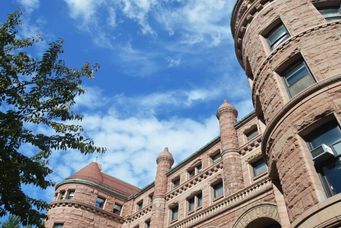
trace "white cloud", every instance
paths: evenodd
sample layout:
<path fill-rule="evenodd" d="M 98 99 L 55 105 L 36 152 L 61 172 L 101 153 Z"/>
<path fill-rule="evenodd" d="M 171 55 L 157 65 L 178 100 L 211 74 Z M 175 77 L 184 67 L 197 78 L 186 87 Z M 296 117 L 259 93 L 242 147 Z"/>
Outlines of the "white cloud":
<path fill-rule="evenodd" d="M 21 4 L 24 8 L 26 11 L 26 12 L 30 13 L 39 8 L 40 2 L 39 0 L 18 0 L 19 4 Z"/>
<path fill-rule="evenodd" d="M 158 0 L 121 0 L 121 9 L 124 15 L 129 18 L 136 21 L 141 27 L 141 30 L 143 34 L 154 34 L 154 31 L 148 22 L 148 15 L 151 10 L 158 4 Z"/>
<path fill-rule="evenodd" d="M 70 12 L 70 16 L 74 19 L 80 18 L 87 22 L 94 19 L 96 8 L 103 2 L 100 0 L 64 0 L 67 4 L 69 8 Z"/>
<path fill-rule="evenodd" d="M 117 25 L 116 12 L 114 8 L 112 7 L 110 7 L 109 10 L 109 17 L 107 19 L 107 23 L 113 28 L 115 28 Z"/>
<path fill-rule="evenodd" d="M 233 6 L 232 1 L 220 0 L 209 1 L 203 0 L 188 0 L 186 1 L 181 1 L 182 7 L 168 9 L 165 7 L 156 12 L 157 19 L 165 28 L 171 36 L 178 34 L 181 36 L 181 41 L 183 44 L 192 45 L 200 43 L 210 46 L 218 46 L 221 42 L 226 41 L 229 36 L 228 26 L 229 12 Z"/>
<path fill-rule="evenodd" d="M 126 119 L 105 113 L 99 114 L 85 115 L 82 123 L 88 135 L 94 140 L 97 145 L 107 147 L 108 151 L 106 154 L 98 156 L 97 161 L 102 164 L 103 170 L 109 174 L 142 187 L 147 184 L 153 181 L 155 174 L 156 167 L 155 160 L 157 156 L 165 146 L 169 147 L 176 161 L 179 162 L 218 135 L 218 122 L 214 116 L 209 117 L 200 121 L 184 118 L 172 118 L 165 120 L 158 119 L 154 116 L 144 117 L 127 116 Z M 51 165 L 54 171 L 53 179 L 59 181 L 71 175 L 71 174 L 95 159 L 96 155 L 90 156 L 81 156 L 79 152 L 73 151 L 56 151 L 51 159 Z"/>

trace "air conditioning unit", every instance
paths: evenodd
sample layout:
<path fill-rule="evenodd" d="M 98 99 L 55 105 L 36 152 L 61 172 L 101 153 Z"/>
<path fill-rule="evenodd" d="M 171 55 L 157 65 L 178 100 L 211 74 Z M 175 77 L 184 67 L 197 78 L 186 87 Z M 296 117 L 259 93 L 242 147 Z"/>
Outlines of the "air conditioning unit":
<path fill-rule="evenodd" d="M 335 157 L 335 155 L 332 148 L 326 145 L 327 144 L 322 144 L 322 145 L 318 147 L 311 151 L 312 156 L 315 163 L 316 164 L 320 163 L 328 159 Z"/>

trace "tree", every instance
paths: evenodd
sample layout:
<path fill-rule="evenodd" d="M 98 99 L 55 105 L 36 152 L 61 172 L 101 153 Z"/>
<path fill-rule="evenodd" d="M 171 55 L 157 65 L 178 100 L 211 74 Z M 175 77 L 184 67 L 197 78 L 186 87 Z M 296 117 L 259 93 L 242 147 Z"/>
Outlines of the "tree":
<path fill-rule="evenodd" d="M 0 221 L 0 223 L 1 227 L 4 228 L 21 228 L 24 226 L 21 226 L 21 222 L 19 217 L 14 215 L 9 215 L 5 221 L 1 223 Z M 32 228 L 32 226 L 30 225 L 26 226 L 24 227 L 26 228 Z"/>
<path fill-rule="evenodd" d="M 41 57 L 36 58 L 26 53 L 28 49 L 42 40 L 40 37 L 19 38 L 17 29 L 21 23 L 21 12 L 16 12 L 9 15 L 4 23 L 0 25 L 0 217 L 10 213 L 19 217 L 23 225 L 28 224 L 42 226 L 42 221 L 45 216 L 44 211 L 49 204 L 41 200 L 33 198 L 23 192 L 22 185 L 29 185 L 44 189 L 55 184 L 46 178 L 52 171 L 48 166 L 48 160 L 53 150 L 60 150 L 75 149 L 80 151 L 84 154 L 96 152 L 104 152 L 105 148 L 96 147 L 91 139 L 84 136 L 83 128 L 78 124 L 82 116 L 74 113 L 71 109 L 75 102 L 75 97 L 85 92 L 81 86 L 83 78 L 91 78 L 98 67 L 85 64 L 79 69 L 70 68 L 58 57 L 63 53 L 62 40 L 53 41 Z M 28 144 L 34 148 L 34 156 L 29 156 L 22 152 L 22 146 Z M 49 130 L 49 134 L 40 133 L 37 129 L 42 128 Z"/>

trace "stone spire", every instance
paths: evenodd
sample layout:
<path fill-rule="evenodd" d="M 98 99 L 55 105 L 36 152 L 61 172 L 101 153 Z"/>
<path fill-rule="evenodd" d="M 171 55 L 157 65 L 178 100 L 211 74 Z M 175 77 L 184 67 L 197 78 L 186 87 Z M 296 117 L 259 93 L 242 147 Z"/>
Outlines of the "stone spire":
<path fill-rule="evenodd" d="M 157 169 L 155 181 L 154 194 L 152 206 L 152 210 L 151 225 L 152 228 L 163 228 L 164 226 L 163 221 L 164 223 L 164 217 L 166 212 L 165 205 L 165 195 L 167 191 L 167 184 L 168 180 L 167 173 L 170 169 L 174 162 L 173 156 L 172 155 L 169 151 L 167 147 L 164 148 L 164 149 L 159 155 L 156 160 L 157 164 Z"/>
<path fill-rule="evenodd" d="M 236 122 L 238 114 L 237 110 L 230 104 L 225 100 L 224 100 L 223 104 L 218 108 L 217 115 L 219 122 L 220 127 L 221 151 L 223 159 L 224 180 L 224 184 L 225 196 L 232 194 L 243 188 L 243 179 L 241 163 L 241 158 L 239 152 L 239 148 L 238 137 L 237 132 L 234 126 Z"/>

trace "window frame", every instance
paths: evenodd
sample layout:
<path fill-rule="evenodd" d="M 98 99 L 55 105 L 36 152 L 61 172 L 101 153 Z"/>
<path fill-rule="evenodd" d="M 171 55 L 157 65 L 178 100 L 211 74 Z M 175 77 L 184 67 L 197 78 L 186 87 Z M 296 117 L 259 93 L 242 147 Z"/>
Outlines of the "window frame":
<path fill-rule="evenodd" d="M 144 205 L 143 206 L 144 203 L 142 198 L 141 200 L 139 200 L 136 204 L 137 208 L 136 206 L 137 210 L 141 210 L 142 209 Z"/>
<path fill-rule="evenodd" d="M 317 2 L 313 4 L 320 14 L 325 20 L 328 23 L 341 20 L 341 2 L 339 1 L 327 1 L 325 2 Z M 326 15 L 328 15 L 329 14 L 322 11 L 326 11 L 328 10 L 335 10 L 335 15 L 330 17 Z"/>
<path fill-rule="evenodd" d="M 268 47 L 271 52 L 276 49 L 283 43 L 287 40 L 290 39 L 291 35 L 289 31 L 283 22 L 280 18 L 277 18 L 270 24 L 265 28 L 261 34 L 264 39 L 265 40 Z M 272 35 L 275 34 L 280 27 L 283 27 L 286 33 L 276 40 L 277 41 L 271 42 L 271 40 L 270 40 Z"/>
<path fill-rule="evenodd" d="M 284 67 L 282 66 L 280 72 L 279 70 L 277 74 L 282 78 L 283 84 L 286 89 L 288 95 L 290 99 L 294 97 L 313 85 L 316 84 L 317 81 L 309 66 L 303 57 L 299 52 L 291 61 L 284 64 L 283 63 Z M 299 66 L 303 65 L 305 69 L 309 73 L 303 77 L 302 77 L 294 83 L 290 85 L 289 84 L 287 80 L 288 76 L 293 77 L 293 73 L 299 72 Z M 294 93 L 292 92 L 290 88 L 305 77 L 309 77 L 312 81 L 312 83 L 308 85 L 303 89 L 298 92 Z"/>
<path fill-rule="evenodd" d="M 187 212 L 189 214 L 193 213 L 193 212 L 198 210 L 202 208 L 202 201 L 203 203 L 202 196 L 202 190 L 200 190 L 193 193 L 189 196 L 186 198 Z M 192 203 L 192 207 L 190 206 L 191 204 Z M 201 202 L 200 204 L 199 206 L 199 202 Z M 200 201 L 199 199 L 200 197 Z M 192 202 L 190 202 L 191 200 Z"/>
<path fill-rule="evenodd" d="M 75 190 L 76 189 L 71 189 L 67 190 L 65 198 L 65 200 L 72 200 L 74 198 Z"/>
<path fill-rule="evenodd" d="M 223 197 L 224 197 L 224 187 L 223 180 L 221 179 L 217 181 L 215 181 L 215 182 L 211 184 L 212 192 L 212 197 L 213 201 L 217 200 Z M 216 191 L 217 191 L 215 187 L 218 185 L 220 185 L 221 183 L 221 195 L 216 195 Z"/>
<path fill-rule="evenodd" d="M 101 196 L 97 196 L 95 203 L 95 207 L 100 209 L 104 209 L 106 201 L 106 198 Z M 103 200 L 102 207 L 98 206 L 98 201 L 96 200 L 100 199 Z"/>
<path fill-rule="evenodd" d="M 199 162 L 197 162 L 193 165 L 187 169 L 188 179 L 190 179 L 198 174 L 203 171 L 203 166 L 201 161 Z"/>
<path fill-rule="evenodd" d="M 320 120 L 299 133 L 303 139 L 306 143 L 310 156 L 313 158 L 311 153 L 314 149 L 319 148 L 322 144 L 326 144 L 328 146 L 332 149 L 334 153 L 334 157 L 329 158 L 321 162 L 314 164 L 317 173 L 320 179 L 322 186 L 327 197 L 331 197 L 337 194 L 341 194 L 341 191 L 335 193 L 332 184 L 326 175 L 326 169 L 328 169 L 332 166 L 338 163 L 336 168 L 341 166 L 341 150 L 337 152 L 333 145 L 341 143 L 341 125 L 337 118 L 333 114 L 321 120 Z M 321 140 L 321 144 L 313 146 L 311 142 L 313 141 L 312 138 L 316 139 L 317 138 L 334 129 L 338 129 L 338 136 L 339 138 L 328 144 Z"/>
<path fill-rule="evenodd" d="M 63 228 L 64 226 L 64 222 L 56 222 L 53 224 L 53 228 Z"/>
<path fill-rule="evenodd" d="M 172 189 L 174 189 L 181 185 L 181 181 L 180 176 L 178 176 L 176 177 L 171 180 Z"/>
<path fill-rule="evenodd" d="M 245 131 L 244 130 L 244 135 L 246 139 L 246 143 L 251 141 L 260 135 L 259 129 L 258 129 L 257 125 L 253 125 L 252 127 L 251 125 L 251 128 Z M 253 133 L 256 133 L 254 136 Z"/>
<path fill-rule="evenodd" d="M 210 158 L 212 162 L 212 164 L 215 164 L 221 161 L 222 159 L 222 155 L 220 150 L 218 150 L 216 151 L 210 155 Z"/>
<path fill-rule="evenodd" d="M 171 223 L 179 220 L 179 204 L 177 203 L 173 205 L 169 208 L 170 210 L 170 221 Z M 176 208 L 176 219 L 174 215 L 175 214 L 174 211 Z"/>
<path fill-rule="evenodd" d="M 113 206 L 113 210 L 112 210 L 114 214 L 121 216 L 123 208 L 123 204 L 122 204 L 115 202 Z M 118 206 L 121 208 L 119 210 L 115 207 Z M 119 213 L 114 212 L 116 211 Z"/>
<path fill-rule="evenodd" d="M 260 158 L 259 158 L 251 162 L 250 161 L 250 165 L 252 170 L 252 175 L 253 179 L 256 179 L 263 176 L 264 175 L 268 172 L 268 168 L 266 163 L 264 159 L 262 157 Z M 259 162 L 264 163 L 265 169 L 263 172 L 257 174 L 255 170 L 255 165 L 259 163 L 261 163 Z"/>

